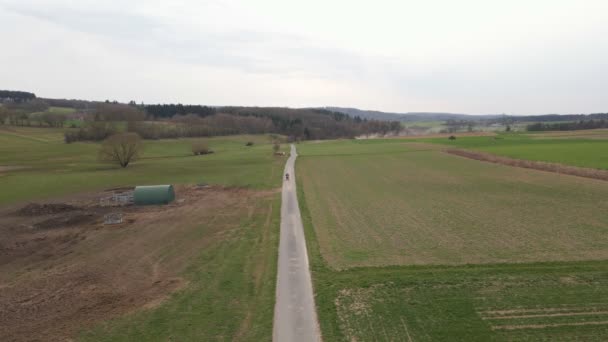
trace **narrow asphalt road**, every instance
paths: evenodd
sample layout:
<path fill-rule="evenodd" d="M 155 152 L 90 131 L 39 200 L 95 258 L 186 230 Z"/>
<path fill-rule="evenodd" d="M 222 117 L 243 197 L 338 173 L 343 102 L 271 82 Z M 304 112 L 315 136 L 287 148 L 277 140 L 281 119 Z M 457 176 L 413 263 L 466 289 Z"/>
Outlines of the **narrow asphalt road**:
<path fill-rule="evenodd" d="M 285 166 L 285 173 L 289 174 L 289 180 L 284 180 L 282 191 L 280 238 L 278 264 L 278 272 L 274 318 L 273 342 L 312 342 L 321 340 L 315 307 L 304 232 L 298 203 L 295 180 L 294 166 L 297 155 L 295 146 L 291 144 L 291 154 Z"/>

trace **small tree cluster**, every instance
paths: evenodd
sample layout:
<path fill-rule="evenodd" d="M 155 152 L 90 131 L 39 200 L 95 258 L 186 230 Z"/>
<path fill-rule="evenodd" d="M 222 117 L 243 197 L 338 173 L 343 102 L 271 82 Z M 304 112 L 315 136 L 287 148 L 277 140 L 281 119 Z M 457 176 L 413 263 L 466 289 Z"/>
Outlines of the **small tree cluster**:
<path fill-rule="evenodd" d="M 44 112 L 40 117 L 41 121 L 48 125 L 50 127 L 63 127 L 65 123 L 66 119 L 66 116 L 62 114 L 48 112 Z"/>
<path fill-rule="evenodd" d="M 70 143 L 78 141 L 100 141 L 106 139 L 114 134 L 118 131 L 116 127 L 113 123 L 105 122 L 91 122 L 81 128 L 76 130 L 68 131 L 64 133 L 64 139 L 66 143 Z"/>

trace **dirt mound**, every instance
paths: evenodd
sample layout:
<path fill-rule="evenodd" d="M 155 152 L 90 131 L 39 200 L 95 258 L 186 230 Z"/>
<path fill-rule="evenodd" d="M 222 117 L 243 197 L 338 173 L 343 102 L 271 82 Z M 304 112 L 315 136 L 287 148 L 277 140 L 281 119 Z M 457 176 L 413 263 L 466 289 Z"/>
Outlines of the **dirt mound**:
<path fill-rule="evenodd" d="M 99 218 L 95 214 L 86 212 L 78 212 L 72 214 L 55 217 L 39 222 L 32 226 L 36 229 L 51 229 L 67 227 L 78 225 L 81 225 L 93 223 Z"/>
<path fill-rule="evenodd" d="M 22 216 L 43 215 L 55 214 L 68 212 L 78 210 L 79 208 L 75 206 L 63 203 L 49 203 L 45 204 L 31 203 L 18 210 L 18 214 Z"/>

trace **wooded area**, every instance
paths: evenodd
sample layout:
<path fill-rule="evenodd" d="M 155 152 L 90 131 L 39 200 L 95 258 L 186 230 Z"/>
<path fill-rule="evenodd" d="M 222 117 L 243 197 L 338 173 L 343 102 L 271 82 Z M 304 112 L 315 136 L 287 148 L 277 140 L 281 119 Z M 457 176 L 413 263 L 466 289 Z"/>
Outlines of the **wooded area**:
<path fill-rule="evenodd" d="M 581 120 L 577 122 L 569 122 L 547 123 L 536 123 L 528 125 L 527 128 L 528 131 L 563 131 L 580 130 L 591 129 L 608 128 L 608 120 L 603 119 L 599 120 Z"/>
<path fill-rule="evenodd" d="M 188 137 L 203 137 L 242 134 L 279 134 L 287 136 L 291 140 L 351 138 L 361 135 L 379 134 L 377 135 L 397 134 L 402 129 L 399 122 L 364 119 L 324 109 L 310 108 L 297 109 L 273 107 L 215 107 L 200 105 L 166 104 L 138 104 L 132 101 L 127 104 L 106 100 L 105 102 L 61 99 L 48 99 L 36 98 L 34 94 L 25 92 L 0 91 L 2 102 L 0 109 L 0 123 L 21 126 L 35 126 L 64 127 L 67 121 L 73 129 L 65 132 L 65 141 L 69 143 L 77 141 L 99 141 L 125 129 L 121 122 L 126 124 L 126 131 L 136 133 L 145 139 L 154 139 Z M 55 113 L 52 108 L 60 110 Z"/>
<path fill-rule="evenodd" d="M 19 103 L 28 101 L 32 100 L 36 98 L 36 95 L 33 93 L 18 91 L 0 90 L 0 102 L 14 102 Z"/>

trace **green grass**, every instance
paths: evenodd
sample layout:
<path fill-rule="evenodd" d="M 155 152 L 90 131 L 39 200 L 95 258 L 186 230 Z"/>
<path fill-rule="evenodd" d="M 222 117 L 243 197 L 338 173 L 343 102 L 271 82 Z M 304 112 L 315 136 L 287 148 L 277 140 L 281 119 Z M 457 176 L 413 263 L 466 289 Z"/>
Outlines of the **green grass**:
<path fill-rule="evenodd" d="M 260 189 L 277 187 L 280 183 L 280 175 L 285 159 L 272 156 L 272 148 L 266 136 L 245 136 L 223 137 L 207 139 L 210 147 L 216 152 L 212 155 L 200 156 L 192 156 L 190 149 L 192 139 L 145 141 L 145 151 L 142 158 L 124 169 L 111 165 L 98 162 L 97 157 L 99 143 L 79 143 L 67 144 L 63 143 L 62 130 L 43 128 L 0 128 L 0 165 L 21 168 L 0 174 L 0 185 L 4 189 L 0 194 L 0 204 L 59 196 L 81 191 L 98 190 L 119 186 L 155 184 L 156 183 L 207 183 L 248 187 Z M 246 147 L 245 143 L 251 139 L 257 143 L 252 147 Z"/>
<path fill-rule="evenodd" d="M 554 257 L 567 260 L 569 252 L 560 253 L 560 246 L 553 246 L 553 255 L 545 255 L 544 262 L 478 264 L 474 265 L 428 265 L 359 267 L 336 270 L 335 260 L 327 259 L 326 236 L 343 223 L 351 230 L 331 239 L 344 265 L 373 264 L 397 243 L 414 243 L 409 240 L 424 238 L 428 228 L 434 228 L 437 234 L 430 236 L 428 241 L 456 233 L 469 236 L 456 253 L 461 261 L 484 250 L 490 252 L 482 230 L 461 223 L 471 218 L 485 219 L 490 231 L 485 237 L 504 234 L 500 229 L 513 230 L 508 224 L 494 217 L 506 211 L 511 212 L 501 217 L 526 225 L 530 235 L 522 238 L 530 247 L 529 253 L 542 252 L 545 247 L 537 239 L 562 237 L 572 232 L 552 230 L 553 218 L 547 223 L 540 219 L 548 213 L 560 216 L 571 229 L 585 231 L 587 225 L 577 224 L 579 200 L 585 200 L 584 190 L 576 194 L 576 187 L 582 187 L 594 199 L 585 206 L 603 205 L 607 188 L 603 183 L 594 181 L 592 186 L 575 177 L 551 175 L 529 170 L 518 176 L 518 169 L 439 155 L 437 151 L 407 152 L 406 145 L 386 142 L 386 153 L 381 154 L 383 142 L 368 143 L 346 142 L 330 142 L 322 153 L 319 145 L 300 144 L 297 168 L 299 200 L 306 234 L 319 318 L 324 341 L 568 341 L 572 340 L 603 341 L 608 334 L 608 264 L 605 260 L 553 261 Z M 345 205 L 336 207 L 354 216 L 342 215 L 340 220 L 325 222 L 331 212 L 321 207 L 340 200 Z M 597 242 L 604 241 L 606 223 L 604 214 L 599 209 L 593 214 L 605 223 L 597 225 Z M 439 243 L 427 253 L 439 256 L 454 250 L 452 245 Z M 447 216 L 443 225 L 431 225 L 418 233 L 415 228 L 424 223 L 425 215 L 431 221 Z M 526 205 L 541 211 L 518 217 Z M 409 215 L 417 215 L 414 225 L 403 233 L 409 219 Z M 374 246 L 365 251 L 349 248 L 350 245 Z M 479 213 L 467 208 L 471 201 L 477 203 Z M 449 228 L 453 218 L 454 224 L 462 224 L 457 231 Z M 517 259 L 521 256 L 513 253 L 508 258 Z M 426 254 L 423 247 L 414 254 Z M 401 145 L 402 153 L 394 152 Z"/>
<path fill-rule="evenodd" d="M 74 113 L 76 111 L 74 108 L 64 107 L 55 107 L 51 106 L 47 111 L 58 114 L 65 114 L 65 115 Z"/>
<path fill-rule="evenodd" d="M 382 341 L 408 341 L 408 334 L 412 341 L 569 341 L 573 340 L 604 341 L 608 333 L 608 270 L 608 262 L 582 262 L 574 263 L 497 265 L 484 266 L 365 268 L 340 272 L 318 271 L 314 273 L 317 305 L 325 341 L 377 340 Z M 599 322 L 604 324 L 593 325 L 588 322 Z M 507 331 L 508 327 L 519 328 Z"/>
<path fill-rule="evenodd" d="M 187 288 L 172 295 L 170 299 L 158 308 L 143 311 L 107 322 L 81 334 L 79 340 L 84 341 L 271 341 L 272 335 L 276 274 L 280 197 L 277 193 L 266 199 L 257 199 L 252 217 L 247 219 L 246 208 L 234 208 L 243 212 L 241 223 L 235 228 L 229 230 L 226 237 L 219 239 L 204 249 L 183 275 L 190 282 Z M 224 215 L 212 223 L 202 221 L 196 232 L 200 234 L 209 234 L 215 230 L 214 226 L 222 225 L 229 215 Z"/>
<path fill-rule="evenodd" d="M 421 141 L 436 143 L 448 146 L 482 151 L 512 158 L 550 162 L 589 168 L 608 169 L 608 139 L 584 139 L 580 137 L 567 139 L 545 137 L 541 134 L 502 134 L 495 136 L 459 137 L 455 140 L 451 141 L 445 138 L 421 139 Z"/>

